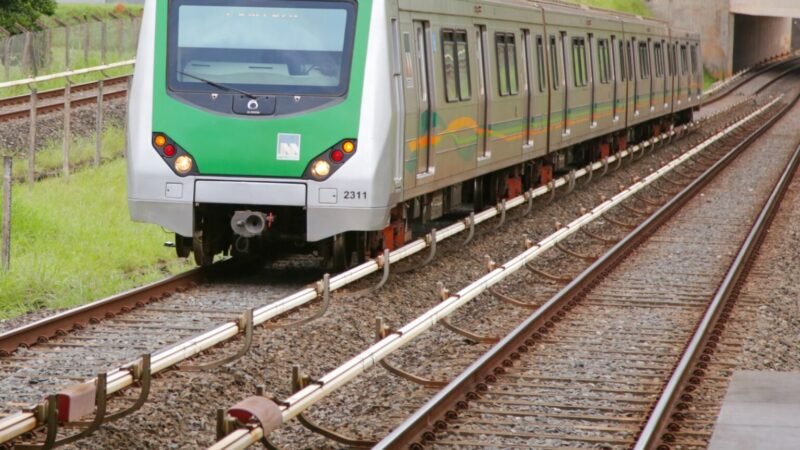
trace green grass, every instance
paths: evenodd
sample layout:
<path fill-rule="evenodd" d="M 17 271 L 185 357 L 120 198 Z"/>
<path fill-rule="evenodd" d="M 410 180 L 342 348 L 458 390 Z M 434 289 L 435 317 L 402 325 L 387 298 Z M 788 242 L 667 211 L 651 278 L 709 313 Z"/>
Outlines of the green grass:
<path fill-rule="evenodd" d="M 711 74 L 705 69 L 704 70 L 704 81 L 703 90 L 707 90 L 712 84 L 718 81 L 718 78 L 715 77 Z"/>
<path fill-rule="evenodd" d="M 126 10 L 136 15 L 141 15 L 144 6 L 140 4 L 125 4 L 125 2 L 120 2 L 116 4 L 83 4 L 79 3 L 63 4 L 58 4 L 54 17 L 61 19 L 61 20 L 70 19 L 76 16 L 88 16 L 93 14 L 99 16 L 108 15 L 108 13 L 113 12 L 118 15 L 119 8 L 118 5 L 122 4 L 123 11 Z"/>
<path fill-rule="evenodd" d="M 128 216 L 126 190 L 125 160 L 120 159 L 95 169 L 87 169 L 72 175 L 68 182 L 58 177 L 42 181 L 31 186 L 15 185 L 13 191 L 11 269 L 7 274 L 0 273 L 0 318 L 6 318 L 44 307 L 60 308 L 73 306 L 120 292 L 189 268 L 191 264 L 176 257 L 173 249 L 163 248 L 162 242 L 174 239 L 157 226 L 133 223 Z"/>
<path fill-rule="evenodd" d="M 35 173 L 45 175 L 59 174 L 62 170 L 63 162 L 63 143 L 60 139 L 46 143 L 37 151 L 35 161 Z M 77 168 L 89 166 L 94 161 L 95 145 L 95 135 L 74 138 L 70 147 L 70 165 Z M 124 152 L 124 130 L 118 126 L 106 127 L 103 134 L 101 149 L 101 162 L 120 158 Z M 16 158 L 13 170 L 14 178 L 18 180 L 27 178 L 27 150 L 18 149 L 15 153 Z"/>
<path fill-rule="evenodd" d="M 652 17 L 653 13 L 645 3 L 644 0 L 567 0 L 574 3 L 583 4 L 596 7 L 614 10 L 643 16 Z"/>

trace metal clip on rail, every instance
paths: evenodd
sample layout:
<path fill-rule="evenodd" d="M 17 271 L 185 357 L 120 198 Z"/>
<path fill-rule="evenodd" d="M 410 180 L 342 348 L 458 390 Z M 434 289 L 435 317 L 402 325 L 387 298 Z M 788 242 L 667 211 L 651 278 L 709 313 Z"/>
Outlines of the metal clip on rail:
<path fill-rule="evenodd" d="M 475 233 L 475 213 L 471 212 L 469 217 L 465 221 L 465 225 L 469 227 L 469 232 L 467 238 L 463 241 L 462 247 L 470 243 L 474 237 Z"/>
<path fill-rule="evenodd" d="M 608 238 L 595 233 L 588 230 L 586 226 L 583 226 L 578 229 L 585 235 L 591 238 L 599 241 L 605 244 L 613 244 L 618 242 L 618 239 Z M 588 212 L 586 208 L 581 207 L 580 212 L 581 216 L 585 216 Z"/>
<path fill-rule="evenodd" d="M 107 414 L 107 373 L 99 373 L 95 381 L 88 382 L 72 386 L 56 394 L 48 396 L 44 403 L 36 406 L 34 413 L 39 423 L 45 423 L 46 435 L 44 443 L 31 445 L 23 444 L 16 445 L 14 448 L 22 450 L 46 450 L 72 443 L 89 436 L 99 429 L 102 424 L 110 422 L 126 416 L 138 410 L 146 401 L 149 395 L 151 378 L 150 355 L 145 353 L 142 357 L 141 365 L 137 365 L 130 368 L 134 380 L 140 381 L 142 385 L 140 395 L 136 402 L 131 407 L 110 415 Z M 79 432 L 59 440 L 57 438 L 59 424 L 64 424 L 68 427 L 79 427 L 83 429 Z M 94 418 L 90 421 L 79 421 L 79 419 L 94 412 Z"/>
<path fill-rule="evenodd" d="M 552 203 L 554 201 L 556 194 L 556 185 L 554 180 L 552 180 L 548 182 L 547 187 L 549 191 L 550 194 L 548 199 L 547 202 L 548 205 Z"/>
<path fill-rule="evenodd" d="M 425 238 L 426 243 L 430 246 L 430 251 L 425 261 L 415 266 L 405 267 L 401 269 L 397 269 L 395 273 L 400 274 L 410 272 L 424 267 L 428 265 L 435 258 L 437 250 L 437 231 L 434 227 L 430 232 Z"/>
<path fill-rule="evenodd" d="M 446 381 L 438 381 L 420 377 L 393 366 L 384 358 L 379 361 L 379 363 L 385 370 L 394 375 L 425 387 L 439 389 L 444 388 L 450 382 Z M 380 341 L 384 339 L 397 331 L 386 325 L 383 318 L 376 318 L 376 342 Z"/>
<path fill-rule="evenodd" d="M 489 293 L 498 299 L 511 305 L 517 307 L 534 310 L 538 308 L 538 306 L 533 304 L 527 303 L 513 298 L 505 294 L 499 293 L 493 286 L 488 288 Z M 489 272 L 493 271 L 496 267 L 496 263 L 490 259 L 487 254 L 486 258 L 487 260 L 487 269 Z"/>
<path fill-rule="evenodd" d="M 533 208 L 533 202 L 534 198 L 533 189 L 528 190 L 524 195 L 527 202 L 527 206 L 525 212 L 524 210 L 523 216 L 527 217 L 532 212 Z"/>
<path fill-rule="evenodd" d="M 498 204 L 496 208 L 500 214 L 501 215 L 500 220 L 497 226 L 498 229 L 502 227 L 506 221 L 507 213 L 506 199 L 502 199 L 500 203 Z"/>
<path fill-rule="evenodd" d="M 239 321 L 239 331 L 245 331 L 245 341 L 240 349 L 234 354 L 212 362 L 193 365 L 184 365 L 180 366 L 180 370 L 189 371 L 198 371 L 215 369 L 239 359 L 247 354 L 252 345 L 254 321 L 253 319 L 254 309 L 250 309 L 242 315 Z"/>
<path fill-rule="evenodd" d="M 500 337 L 494 336 L 484 336 L 473 333 L 451 323 L 448 318 L 441 318 L 439 322 L 441 324 L 448 330 L 469 340 L 476 343 L 490 344 L 494 344 L 500 341 Z M 451 295 L 450 291 L 444 286 L 442 282 L 437 282 L 437 290 L 441 301 L 447 300 Z M 495 263 L 490 260 L 488 256 L 485 257 L 489 260 L 490 267 Z M 488 271 L 494 270 L 493 268 Z"/>
<path fill-rule="evenodd" d="M 567 176 L 568 182 L 568 186 L 567 190 L 564 194 L 565 196 L 571 194 L 574 190 L 576 186 L 576 172 L 573 168 L 573 170 L 571 170 Z"/>
<path fill-rule="evenodd" d="M 296 416 L 300 423 L 311 431 L 321 435 L 327 438 L 350 447 L 361 448 L 370 448 L 376 445 L 378 441 L 372 440 L 363 440 L 347 436 L 325 428 L 319 425 L 307 417 L 302 412 Z M 293 394 L 301 390 L 312 384 L 319 384 L 308 376 L 300 372 L 299 368 L 295 366 L 292 373 L 292 388 Z"/>
<path fill-rule="evenodd" d="M 560 242 L 555 243 L 555 248 L 556 248 L 567 255 L 575 258 L 584 260 L 588 262 L 593 262 L 597 260 L 599 256 L 588 255 L 568 249 Z M 556 222 L 555 227 L 557 231 L 564 228 L 563 224 Z"/>
<path fill-rule="evenodd" d="M 326 273 L 323 275 L 323 279 L 317 283 L 316 290 L 318 296 L 322 298 L 323 303 L 320 309 L 314 314 L 306 318 L 300 319 L 296 321 L 284 324 L 266 324 L 265 327 L 269 329 L 276 329 L 294 327 L 304 325 L 316 320 L 324 316 L 328 310 L 330 305 L 330 275 Z"/>
<path fill-rule="evenodd" d="M 390 254 L 390 250 L 385 248 L 383 254 L 378 256 L 375 261 L 379 268 L 382 268 L 382 278 L 375 286 L 369 287 L 352 293 L 351 295 L 355 297 L 363 297 L 376 292 L 382 288 L 388 280 L 390 276 L 391 267 Z"/>
<path fill-rule="evenodd" d="M 526 262 L 525 267 L 531 272 L 537 275 L 552 281 L 563 283 L 569 283 L 574 279 L 571 277 L 566 277 L 552 274 L 548 272 L 538 269 L 533 266 L 531 262 Z M 534 242 L 527 237 L 526 236 L 524 241 L 526 249 L 530 249 L 535 245 Z"/>
<path fill-rule="evenodd" d="M 585 168 L 585 170 L 588 176 L 584 183 L 584 186 L 588 186 L 592 181 L 594 172 L 594 164 L 590 163 Z"/>

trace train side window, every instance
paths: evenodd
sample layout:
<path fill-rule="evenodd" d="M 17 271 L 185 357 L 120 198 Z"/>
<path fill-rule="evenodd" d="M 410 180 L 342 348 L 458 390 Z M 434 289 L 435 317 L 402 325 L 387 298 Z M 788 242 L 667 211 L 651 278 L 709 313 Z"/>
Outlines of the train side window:
<path fill-rule="evenodd" d="M 552 78 L 552 86 L 553 90 L 558 90 L 560 85 L 559 71 L 557 49 L 556 37 L 551 34 L 549 42 L 550 63 Z"/>
<path fill-rule="evenodd" d="M 459 90 L 459 96 L 461 101 L 467 101 L 471 99 L 471 76 L 469 58 L 469 50 L 466 30 L 455 31 L 457 63 L 457 75 Z"/>
<path fill-rule="evenodd" d="M 585 38 L 579 37 L 572 37 L 572 60 L 574 83 L 576 87 L 581 87 L 586 86 L 588 82 L 586 50 L 585 45 Z"/>
<path fill-rule="evenodd" d="M 648 79 L 650 76 L 650 61 L 647 42 L 639 42 L 639 50 L 638 57 L 639 55 L 640 77 L 642 79 Z"/>
<path fill-rule="evenodd" d="M 519 91 L 516 48 L 515 43 L 515 35 L 510 33 L 496 33 L 497 62 L 500 95 L 505 96 L 516 95 Z"/>
<path fill-rule="evenodd" d="M 600 81 L 603 85 L 609 83 L 611 76 L 610 64 L 609 47 L 607 39 L 599 39 L 598 42 L 598 52 L 599 74 Z"/>
<path fill-rule="evenodd" d="M 442 37 L 446 100 L 450 102 L 468 101 L 471 97 L 471 91 L 469 67 L 466 31 L 460 30 L 442 30 Z"/>
<path fill-rule="evenodd" d="M 691 45 L 691 64 L 692 74 L 696 75 L 698 72 L 697 48 L 697 46 L 693 45 L 692 47 Z"/>
<path fill-rule="evenodd" d="M 536 56 L 537 66 L 538 88 L 539 92 L 545 92 L 546 81 L 545 79 L 546 75 L 545 66 L 544 49 L 543 38 L 540 34 L 536 38 Z"/>
<path fill-rule="evenodd" d="M 626 63 L 628 80 L 635 81 L 635 69 L 633 61 L 633 57 L 632 42 L 626 42 Z"/>
<path fill-rule="evenodd" d="M 508 66 L 506 44 L 506 35 L 498 33 L 496 36 L 496 47 L 499 88 L 501 96 L 510 96 L 508 80 Z"/>
<path fill-rule="evenodd" d="M 663 77 L 664 75 L 663 47 L 661 43 L 654 43 L 655 67 L 655 76 L 659 78 Z"/>
<path fill-rule="evenodd" d="M 668 74 L 670 77 L 674 76 L 675 71 L 674 68 L 674 64 L 672 54 L 672 48 L 673 48 L 672 44 L 667 43 L 666 47 L 667 59 L 667 64 Z"/>
<path fill-rule="evenodd" d="M 442 30 L 442 37 L 444 68 L 446 98 L 447 102 L 459 102 L 456 68 L 456 48 L 454 34 L 452 30 Z"/>
<path fill-rule="evenodd" d="M 682 75 L 686 75 L 688 72 L 687 49 L 686 45 L 681 45 L 680 47 L 680 51 L 681 71 Z"/>
<path fill-rule="evenodd" d="M 619 41 L 619 56 L 620 76 L 620 80 L 624 82 L 627 78 L 625 59 L 624 46 L 623 41 Z"/>
<path fill-rule="evenodd" d="M 510 94 L 514 95 L 518 94 L 519 90 L 518 70 L 517 63 L 517 55 L 515 43 L 515 34 L 508 34 L 506 37 L 506 46 L 508 66 L 508 70 Z"/>

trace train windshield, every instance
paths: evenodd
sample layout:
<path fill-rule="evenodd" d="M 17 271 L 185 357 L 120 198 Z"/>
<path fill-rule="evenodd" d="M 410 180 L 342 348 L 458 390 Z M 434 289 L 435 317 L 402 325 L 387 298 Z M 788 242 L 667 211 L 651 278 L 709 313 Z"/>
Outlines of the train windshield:
<path fill-rule="evenodd" d="M 260 94 L 341 96 L 346 93 L 349 79 L 355 20 L 355 3 L 351 0 L 332 1 L 294 0 L 241 0 L 231 1 L 180 0 L 171 2 L 169 25 L 169 89 L 180 91 L 211 92 L 227 91 Z"/>

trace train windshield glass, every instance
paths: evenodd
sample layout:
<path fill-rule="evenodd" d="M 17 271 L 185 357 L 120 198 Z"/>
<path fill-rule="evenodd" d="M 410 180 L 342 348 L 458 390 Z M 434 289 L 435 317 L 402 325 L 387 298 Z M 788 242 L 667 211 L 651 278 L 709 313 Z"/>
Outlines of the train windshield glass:
<path fill-rule="evenodd" d="M 256 0 L 212 3 L 204 0 L 180 0 L 171 3 L 169 26 L 169 83 L 172 90 L 210 92 L 238 90 L 258 94 L 313 95 L 341 96 L 347 92 L 353 43 L 355 7 L 353 1 L 316 1 Z"/>

